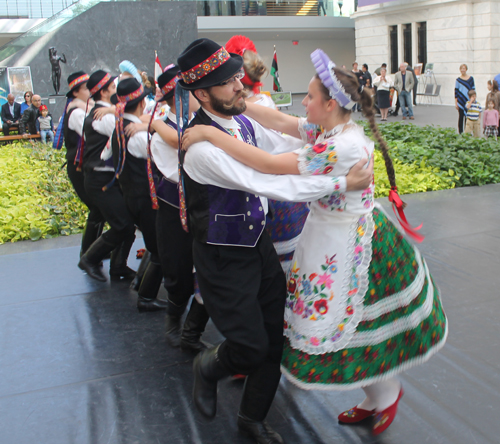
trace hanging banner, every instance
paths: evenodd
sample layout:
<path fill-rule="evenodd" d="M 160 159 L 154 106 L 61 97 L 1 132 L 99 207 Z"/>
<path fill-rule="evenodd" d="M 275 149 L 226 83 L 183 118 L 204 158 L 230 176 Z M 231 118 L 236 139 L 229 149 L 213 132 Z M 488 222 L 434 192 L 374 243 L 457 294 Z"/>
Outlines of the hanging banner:
<path fill-rule="evenodd" d="M 6 103 L 7 103 L 7 96 L 9 93 L 9 88 L 7 72 L 7 67 L 0 67 L 0 106 Z"/>
<path fill-rule="evenodd" d="M 33 91 L 33 87 L 30 68 L 29 65 L 25 67 L 11 67 L 7 68 L 8 74 L 9 92 L 15 96 L 15 101 L 19 103 L 24 103 L 24 95 L 26 91 Z"/>

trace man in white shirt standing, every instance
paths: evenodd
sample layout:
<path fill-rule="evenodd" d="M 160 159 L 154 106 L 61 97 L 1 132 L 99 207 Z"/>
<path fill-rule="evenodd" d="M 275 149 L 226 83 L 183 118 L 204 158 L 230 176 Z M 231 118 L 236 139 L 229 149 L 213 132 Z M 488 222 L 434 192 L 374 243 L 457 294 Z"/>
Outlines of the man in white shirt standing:
<path fill-rule="evenodd" d="M 183 178 L 189 228 L 193 236 L 193 257 L 200 289 L 207 310 L 215 325 L 226 339 L 219 345 L 198 355 L 194 363 L 194 403 L 200 412 L 211 419 L 216 415 L 217 381 L 232 374 L 243 374 L 247 375 L 238 417 L 238 429 L 260 443 L 279 444 L 284 440 L 265 421 L 280 380 L 280 367 L 283 345 L 283 322 L 286 287 L 285 277 L 272 243 L 264 228 L 267 209 L 267 198 L 290 201 L 309 201 L 331 194 L 336 186 L 342 191 L 349 189 L 364 189 L 371 181 L 372 171 L 356 169 L 358 176 L 337 178 L 302 176 L 271 176 L 262 174 L 236 161 L 208 141 L 191 145 L 183 160 Z M 241 114 L 246 108 L 242 93 L 242 57 L 228 54 L 225 48 L 208 39 L 200 39 L 193 42 L 178 58 L 182 79 L 178 84 L 193 93 L 202 106 L 189 126 L 201 124 L 214 126 L 238 139 L 275 153 L 298 149 L 298 143 L 267 129 Z M 259 196 L 264 190 L 274 189 L 272 193 L 265 191 L 267 197 Z M 181 195 L 181 218 L 183 214 L 184 203 Z"/>

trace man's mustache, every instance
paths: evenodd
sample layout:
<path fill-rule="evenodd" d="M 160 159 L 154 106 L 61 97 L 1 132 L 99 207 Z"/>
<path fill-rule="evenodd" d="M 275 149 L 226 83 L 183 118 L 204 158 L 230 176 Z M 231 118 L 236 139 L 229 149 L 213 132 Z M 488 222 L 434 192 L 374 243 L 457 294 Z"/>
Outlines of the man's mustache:
<path fill-rule="evenodd" d="M 224 103 L 223 106 L 226 109 L 232 109 L 236 102 L 241 98 L 243 98 L 243 94 L 244 93 L 240 92 L 235 96 L 235 98 L 228 103 Z"/>

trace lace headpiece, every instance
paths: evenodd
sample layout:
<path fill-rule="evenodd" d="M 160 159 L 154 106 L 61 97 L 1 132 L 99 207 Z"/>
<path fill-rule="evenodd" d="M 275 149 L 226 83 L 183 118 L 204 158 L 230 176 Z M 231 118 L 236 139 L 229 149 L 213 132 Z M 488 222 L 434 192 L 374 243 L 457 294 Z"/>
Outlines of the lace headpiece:
<path fill-rule="evenodd" d="M 334 73 L 333 69 L 336 65 L 329 58 L 321 49 L 316 49 L 311 55 L 311 60 L 315 68 L 315 69 L 323 84 L 329 91 L 331 97 L 337 101 L 343 108 L 350 110 L 356 105 L 356 102 L 352 101 L 351 95 L 346 92 L 343 86 Z"/>

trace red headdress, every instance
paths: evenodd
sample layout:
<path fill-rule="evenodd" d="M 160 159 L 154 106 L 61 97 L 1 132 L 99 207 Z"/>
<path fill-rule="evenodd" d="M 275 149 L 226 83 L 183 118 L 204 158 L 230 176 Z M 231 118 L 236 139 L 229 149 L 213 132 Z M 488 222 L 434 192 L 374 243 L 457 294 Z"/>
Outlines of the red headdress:
<path fill-rule="evenodd" d="M 252 40 L 244 36 L 240 35 L 236 35 L 229 40 L 225 46 L 226 50 L 230 53 L 235 53 L 243 57 L 246 50 L 247 51 L 251 51 L 257 54 L 257 50 Z M 245 70 L 245 75 L 241 81 L 244 85 L 251 86 L 253 91 L 256 95 L 259 92 L 259 88 L 264 85 L 260 82 L 252 82 Z"/>

